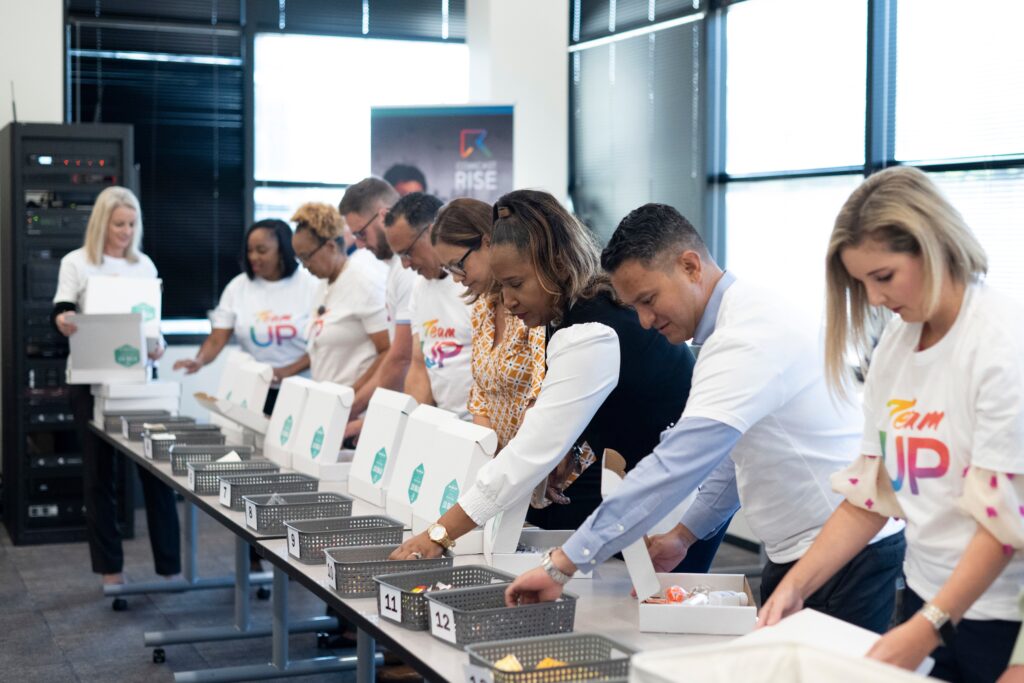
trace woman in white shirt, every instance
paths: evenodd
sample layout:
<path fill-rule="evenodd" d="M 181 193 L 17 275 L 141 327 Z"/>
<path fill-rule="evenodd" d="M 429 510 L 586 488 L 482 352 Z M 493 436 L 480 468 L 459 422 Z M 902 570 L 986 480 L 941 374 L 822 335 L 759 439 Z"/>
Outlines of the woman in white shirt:
<path fill-rule="evenodd" d="M 930 675 L 944 680 L 993 681 L 1006 666 L 1021 621 L 1016 598 L 1024 576 L 1024 558 L 1014 552 L 1024 547 L 1024 477 L 1024 348 L 1024 306 L 984 285 L 988 257 L 959 214 L 922 171 L 909 167 L 894 167 L 870 176 L 849 198 L 837 218 L 827 257 L 828 323 L 826 341 L 826 373 L 836 394 L 848 392 L 846 359 L 851 342 L 863 347 L 870 309 L 885 307 L 895 314 L 872 357 L 864 391 L 865 429 L 858 461 L 832 477 L 832 487 L 847 498 L 828 520 L 816 542 L 784 579 L 761 610 L 762 623 L 769 625 L 802 607 L 802 601 L 864 546 L 891 516 L 906 520 L 907 547 L 902 622 L 875 643 L 868 656 L 913 670 L 930 652 L 937 663 Z"/>
<path fill-rule="evenodd" d="M 308 333 L 307 351 L 313 380 L 328 381 L 352 387 L 356 391 L 370 380 L 390 346 L 385 308 L 385 280 L 381 271 L 361 261 L 347 257 L 343 236 L 344 224 L 337 208 L 325 203 L 308 203 L 301 206 L 292 218 L 297 227 L 291 241 L 298 258 L 320 282 L 313 297 L 312 312 Z"/>
<path fill-rule="evenodd" d="M 74 319 L 90 276 L 116 276 L 130 278 L 157 278 L 157 271 L 151 260 L 140 251 L 142 230 L 141 211 L 138 200 L 130 190 L 115 186 L 103 190 L 97 197 L 88 222 L 84 246 L 62 257 L 54 301 L 53 320 L 59 331 L 69 337 L 77 331 Z M 75 421 L 83 453 L 83 479 L 86 526 L 93 571 L 102 575 L 103 584 L 123 584 L 123 552 L 117 516 L 118 504 L 115 482 L 124 479 L 117 474 L 127 465 L 111 446 L 100 439 L 87 427 L 93 415 L 93 399 L 88 385 L 68 386 Z M 138 471 L 144 494 L 149 535 L 157 574 L 170 577 L 180 573 L 180 541 L 177 509 L 173 491 L 141 467 Z M 155 359 L 164 353 L 162 348 L 150 356 Z"/>
<path fill-rule="evenodd" d="M 203 343 L 194 359 L 183 359 L 176 362 L 173 369 L 184 369 L 189 375 L 214 361 L 233 336 L 242 349 L 259 361 L 274 366 L 275 385 L 282 379 L 305 371 L 310 365 L 305 352 L 306 340 L 305 335 L 317 280 L 298 264 L 291 243 L 291 230 L 285 221 L 268 219 L 256 223 L 247 230 L 241 262 L 244 272 L 232 279 L 225 288 L 218 305 L 211 315 L 212 331 Z M 278 390 L 274 387 L 269 394 L 263 411 L 271 414 Z"/>

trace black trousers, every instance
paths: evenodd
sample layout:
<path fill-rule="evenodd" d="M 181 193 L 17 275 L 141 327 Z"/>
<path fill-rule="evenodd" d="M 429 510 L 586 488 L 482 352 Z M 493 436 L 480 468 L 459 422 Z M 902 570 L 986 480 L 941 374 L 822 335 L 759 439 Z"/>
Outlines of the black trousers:
<path fill-rule="evenodd" d="M 803 603 L 805 607 L 811 608 L 847 622 L 882 634 L 888 630 L 894 616 L 897 578 L 901 576 L 906 544 L 903 531 L 867 546 Z M 776 564 L 769 560 L 763 570 L 760 595 L 763 604 L 795 563 Z"/>
<path fill-rule="evenodd" d="M 87 385 L 70 386 L 72 408 L 83 455 L 83 478 L 86 525 L 93 572 L 103 574 L 120 573 L 123 569 L 122 539 L 117 520 L 118 496 L 124 493 L 119 490 L 120 472 L 131 465 L 115 449 L 92 432 L 88 426 L 93 416 L 93 398 Z M 139 469 L 146 510 L 147 523 L 154 560 L 156 573 L 164 576 L 181 573 L 180 532 L 176 501 L 172 490 L 147 471 Z"/>

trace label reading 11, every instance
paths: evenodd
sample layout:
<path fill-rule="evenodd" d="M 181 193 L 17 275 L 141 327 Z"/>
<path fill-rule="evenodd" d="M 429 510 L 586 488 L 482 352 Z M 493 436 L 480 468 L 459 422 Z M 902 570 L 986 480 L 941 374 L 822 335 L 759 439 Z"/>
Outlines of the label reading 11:
<path fill-rule="evenodd" d="M 402 617 L 401 594 L 398 590 L 380 585 L 380 604 L 379 609 L 381 616 L 393 621 L 400 622 Z"/>

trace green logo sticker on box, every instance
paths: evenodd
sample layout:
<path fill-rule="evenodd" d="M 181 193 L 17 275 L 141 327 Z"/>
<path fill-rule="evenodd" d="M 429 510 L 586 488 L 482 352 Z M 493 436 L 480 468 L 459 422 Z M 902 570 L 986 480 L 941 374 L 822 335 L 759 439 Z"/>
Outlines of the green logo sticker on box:
<path fill-rule="evenodd" d="M 446 485 L 439 509 L 439 514 L 443 515 L 457 502 L 459 495 L 459 486 L 457 481 L 453 479 Z"/>
<path fill-rule="evenodd" d="M 114 350 L 114 358 L 116 363 L 125 367 L 130 367 L 139 363 L 141 358 L 139 348 L 126 344 Z"/>
<path fill-rule="evenodd" d="M 280 432 L 280 442 L 283 447 L 290 437 L 290 435 L 293 425 L 293 419 L 292 415 L 289 415 L 284 422 Z"/>
<path fill-rule="evenodd" d="M 424 465 L 421 463 L 413 472 L 411 478 L 408 491 L 408 498 L 410 503 L 414 503 L 417 499 L 419 495 L 421 486 L 424 478 Z"/>
<path fill-rule="evenodd" d="M 324 440 L 324 430 L 322 426 L 317 429 L 318 430 L 314 433 L 310 448 L 311 456 L 315 459 L 321 452 Z"/>
<path fill-rule="evenodd" d="M 382 478 L 385 470 L 387 459 L 386 449 L 382 446 L 375 455 L 371 468 L 371 482 L 375 484 L 379 482 Z"/>
<path fill-rule="evenodd" d="M 241 406 L 243 408 L 247 408 L 247 399 L 243 399 Z"/>
<path fill-rule="evenodd" d="M 143 322 L 148 322 L 154 320 L 156 316 L 155 308 L 144 302 L 134 305 L 131 309 L 131 313 L 140 313 Z"/>

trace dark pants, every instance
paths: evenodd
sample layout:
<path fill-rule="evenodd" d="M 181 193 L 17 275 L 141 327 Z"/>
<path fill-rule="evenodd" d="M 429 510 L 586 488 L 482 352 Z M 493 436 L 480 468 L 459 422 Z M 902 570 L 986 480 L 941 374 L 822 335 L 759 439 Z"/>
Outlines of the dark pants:
<path fill-rule="evenodd" d="M 699 540 L 688 549 L 686 557 L 672 572 L 677 573 L 708 573 L 718 549 L 728 529 L 730 520 L 724 523 L 716 534 L 710 538 Z"/>
<path fill-rule="evenodd" d="M 902 567 L 906 546 L 903 531 L 867 546 L 817 591 L 804 601 L 804 606 L 878 633 L 883 633 L 889 629 L 895 611 L 896 581 L 902 574 Z M 769 560 L 763 569 L 760 593 L 762 604 L 766 601 L 795 563 L 777 564 Z"/>
<path fill-rule="evenodd" d="M 951 646 L 940 646 L 930 654 L 935 660 L 935 665 L 929 676 L 940 680 L 967 683 L 990 683 L 997 680 L 1007 666 L 1021 625 L 1019 621 L 963 619 L 957 626 L 957 633 Z M 923 600 L 908 587 L 904 592 L 901 622 L 911 618 L 923 605 Z"/>
<path fill-rule="evenodd" d="M 93 401 L 89 386 L 77 385 L 70 387 L 72 408 L 83 454 L 83 478 L 86 525 L 93 572 L 104 574 L 120 573 L 123 568 L 122 539 L 117 519 L 118 495 L 123 495 L 118 490 L 119 472 L 130 465 L 115 449 L 92 432 L 88 426 L 92 419 Z M 140 468 L 138 472 L 142 486 L 149 533 L 156 573 L 162 575 L 172 575 L 181 572 L 179 522 L 174 492 L 149 472 Z"/>

